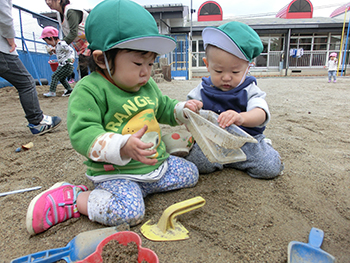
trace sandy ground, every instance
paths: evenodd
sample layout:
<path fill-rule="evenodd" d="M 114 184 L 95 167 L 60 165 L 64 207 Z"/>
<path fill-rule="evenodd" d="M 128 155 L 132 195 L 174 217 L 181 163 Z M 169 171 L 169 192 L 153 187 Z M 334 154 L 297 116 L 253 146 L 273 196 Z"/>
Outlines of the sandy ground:
<path fill-rule="evenodd" d="M 287 262 L 288 244 L 292 241 L 308 242 L 308 236 L 312 227 L 322 229 L 325 234 L 322 249 L 335 256 L 338 262 L 350 262 L 350 140 L 349 136 L 350 124 L 349 102 L 350 96 L 349 77 L 339 77 L 337 84 L 328 83 L 325 77 L 260 78 L 257 83 L 266 93 L 272 116 L 265 133 L 272 141 L 273 145 L 280 153 L 285 165 L 284 175 L 272 180 L 261 180 L 253 179 L 243 172 L 230 169 L 208 175 L 201 175 L 198 184 L 193 188 L 153 195 L 146 198 L 146 214 L 144 222 L 150 219 L 157 222 L 164 210 L 172 204 L 197 196 L 203 197 L 207 203 L 202 207 L 177 217 L 189 232 L 190 239 L 176 242 L 152 242 L 142 236 L 142 246 L 154 250 L 162 262 Z M 55 132 L 37 137 L 32 136 L 27 128 L 16 90 L 10 87 L 0 89 L 0 132 L 1 136 L 0 171 L 0 193 L 40 185 L 44 191 L 57 182 L 63 180 L 76 184 L 92 185 L 85 177 L 84 157 L 75 152 L 70 143 L 66 128 L 67 97 L 60 97 L 64 89 L 59 85 L 57 98 L 44 98 L 41 94 L 49 88 L 38 86 L 38 92 L 42 108 L 46 114 L 62 116 L 63 123 Z M 18 257 L 44 250 L 63 247 L 79 233 L 103 227 L 99 224 L 91 222 L 84 216 L 57 225 L 42 234 L 32 237 L 26 232 L 25 219 L 28 204 L 41 190 L 0 197 L 0 262 L 8 262 Z M 175 81 L 158 84 L 163 93 L 183 101 L 188 91 L 200 83 L 200 78 L 189 81 Z M 16 154 L 15 148 L 32 141 L 34 148 Z M 140 234 L 141 224 L 130 229 Z M 164 133 L 169 132 L 170 128 L 164 128 Z"/>

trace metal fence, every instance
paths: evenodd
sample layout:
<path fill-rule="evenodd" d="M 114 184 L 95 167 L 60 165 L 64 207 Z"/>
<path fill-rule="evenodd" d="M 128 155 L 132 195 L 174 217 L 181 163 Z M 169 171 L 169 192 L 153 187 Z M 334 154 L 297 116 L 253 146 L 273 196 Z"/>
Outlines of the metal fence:
<path fill-rule="evenodd" d="M 326 65 L 327 59 L 327 51 L 319 51 L 315 52 L 311 51 L 305 51 L 302 56 L 298 57 L 298 56 L 295 57 L 291 56 L 289 60 L 289 67 L 291 68 L 304 67 L 322 67 Z"/>
<path fill-rule="evenodd" d="M 50 83 L 51 79 L 52 71 L 48 61 L 57 57 L 51 56 L 47 53 L 46 46 L 47 45 L 44 41 L 40 39 L 40 36 L 44 26 L 50 25 L 58 27 L 58 23 L 57 21 L 42 15 L 36 13 L 16 5 L 13 5 L 13 18 L 16 35 L 15 41 L 17 46 L 17 51 L 22 62 L 33 77 L 40 86 L 44 80 Z M 0 87 L 13 86 L 8 82 L 1 78 L 0 79 Z M 78 62 L 76 58 L 74 65 L 76 76 L 78 76 L 77 68 Z"/>

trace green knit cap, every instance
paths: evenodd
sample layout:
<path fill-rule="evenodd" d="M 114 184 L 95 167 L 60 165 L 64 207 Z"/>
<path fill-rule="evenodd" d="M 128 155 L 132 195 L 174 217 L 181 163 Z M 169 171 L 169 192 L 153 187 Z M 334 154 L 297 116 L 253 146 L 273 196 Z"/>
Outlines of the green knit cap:
<path fill-rule="evenodd" d="M 89 44 L 89 49 L 96 50 L 106 51 L 114 48 L 129 49 L 154 52 L 158 54 L 165 54 L 172 51 L 177 44 L 173 38 L 159 34 L 157 24 L 153 17 L 145 8 L 134 2 L 129 0 L 104 0 L 93 8 L 87 18 L 85 28 L 86 37 Z"/>
<path fill-rule="evenodd" d="M 258 34 L 249 26 L 243 23 L 235 21 L 231 21 L 216 28 L 212 27 L 208 27 L 203 30 L 202 34 L 204 46 L 205 50 L 208 44 L 215 46 L 242 59 L 250 62 L 261 53 L 263 49 L 263 45 Z"/>

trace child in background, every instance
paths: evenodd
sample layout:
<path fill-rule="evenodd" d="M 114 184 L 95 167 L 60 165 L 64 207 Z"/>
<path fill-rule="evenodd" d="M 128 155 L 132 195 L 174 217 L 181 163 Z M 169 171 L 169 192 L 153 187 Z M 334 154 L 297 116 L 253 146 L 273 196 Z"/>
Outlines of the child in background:
<path fill-rule="evenodd" d="M 333 81 L 335 84 L 337 80 L 336 79 L 337 68 L 338 62 L 337 57 L 337 53 L 334 52 L 330 54 L 330 58 L 327 63 L 325 67 L 326 68 L 328 68 L 328 82 L 330 83 L 332 81 L 332 77 L 333 77 Z"/>
<path fill-rule="evenodd" d="M 247 143 L 241 147 L 247 157 L 246 161 L 222 165 L 223 164 L 213 163 L 209 162 L 197 144 L 195 144 L 186 159 L 196 164 L 200 173 L 208 173 L 228 167 L 246 171 L 251 177 L 269 179 L 278 176 L 284 168 L 277 151 L 273 149 L 270 142 L 263 134 L 266 125 L 270 119 L 270 114 L 268 106 L 265 100 L 266 93 L 262 91 L 258 88 L 256 79 L 252 76 L 247 76 L 252 60 L 262 52 L 263 46 L 258 34 L 251 27 L 239 22 L 230 22 L 217 28 L 209 27 L 205 28 L 202 33 L 203 40 L 206 56 L 203 60 L 210 74 L 209 78 L 202 78 L 202 83 L 190 92 L 187 97 L 189 99 L 197 99 L 203 102 L 203 109 L 213 111 L 219 114 L 218 122 L 223 129 L 233 124 L 237 125 L 256 139 L 258 143 Z"/>
<path fill-rule="evenodd" d="M 75 83 L 75 74 L 73 70 L 73 73 L 67 77 L 67 80 L 69 84 L 71 84 Z"/>
<path fill-rule="evenodd" d="M 29 234 L 36 234 L 44 231 L 50 227 L 69 218 L 78 217 L 82 214 L 88 216 L 90 220 L 109 226 L 114 226 L 126 223 L 132 226 L 141 223 L 145 212 L 144 198 L 149 194 L 194 186 L 198 180 L 198 169 L 194 164 L 182 158 L 171 156 L 166 152 L 164 143 L 161 139 L 160 123 L 174 126 L 181 124 L 179 119 L 184 118 L 182 111 L 185 107 L 197 112 L 202 106 L 202 102 L 194 100 L 180 102 L 163 95 L 150 75 L 157 54 L 164 54 L 172 51 L 176 45 L 175 39 L 160 35 L 155 20 L 147 10 L 133 1 L 125 0 L 105 0 L 96 6 L 90 13 L 85 26 L 87 39 L 90 44 L 95 71 L 78 82 L 69 100 L 67 119 L 67 127 L 72 145 L 81 154 L 87 157 L 87 178 L 94 182 L 95 189 L 89 192 L 85 186 L 77 186 L 63 182 L 58 183 L 32 200 L 28 209 L 26 223 Z M 142 21 L 141 27 L 138 21 Z"/>
<path fill-rule="evenodd" d="M 59 80 L 66 90 L 65 91 L 62 96 L 70 96 L 72 89 L 66 78 L 71 75 L 74 69 L 73 62 L 74 64 L 74 50 L 64 41 L 60 41 L 58 37 L 59 33 L 57 29 L 51 26 L 47 26 L 42 30 L 41 38 L 49 45 L 53 47 L 50 51 L 48 50 L 49 53 L 56 53 L 57 59 L 59 64 L 57 70 L 53 73 L 50 85 L 50 92 L 42 94 L 46 97 L 56 97 L 56 88 L 58 84 Z"/>

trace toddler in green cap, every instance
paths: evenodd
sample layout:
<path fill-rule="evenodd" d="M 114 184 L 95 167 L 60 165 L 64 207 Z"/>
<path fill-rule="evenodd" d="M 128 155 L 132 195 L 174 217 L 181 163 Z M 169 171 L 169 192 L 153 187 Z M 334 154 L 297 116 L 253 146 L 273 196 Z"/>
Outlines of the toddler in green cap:
<path fill-rule="evenodd" d="M 136 3 L 128 0 L 105 0 L 92 9 L 86 21 L 85 30 L 92 56 L 94 72 L 79 81 L 69 99 L 67 119 L 67 126 L 70 139 L 75 150 L 87 158 L 85 163 L 87 167 L 86 177 L 94 183 L 94 189 L 90 191 L 83 185 L 76 186 L 65 182 L 58 183 L 33 199 L 29 206 L 27 214 L 27 229 L 30 234 L 36 234 L 44 231 L 50 227 L 72 217 L 78 217 L 82 214 L 88 216 L 90 220 L 109 226 L 114 226 L 126 223 L 132 226 L 141 223 L 145 212 L 144 198 L 149 194 L 194 186 L 198 180 L 198 169 L 194 164 L 182 158 L 169 155 L 161 138 L 160 123 L 174 126 L 181 124 L 180 119 L 184 118 L 182 111 L 185 107 L 197 112 L 202 106 L 202 102 L 195 100 L 180 102 L 163 95 L 152 78 L 150 78 L 152 66 L 157 55 L 171 52 L 176 44 L 174 39 L 159 34 L 156 22 L 148 11 Z"/>
<path fill-rule="evenodd" d="M 202 33 L 203 40 L 206 56 L 203 60 L 211 77 L 206 78 L 202 78 L 202 82 L 188 94 L 187 99 L 196 99 L 202 101 L 204 110 L 210 110 L 216 112 L 219 116 L 218 120 L 220 127 L 229 129 L 230 125 L 235 124 L 255 138 L 259 143 L 247 143 L 241 147 L 247 157 L 246 161 L 238 162 L 224 165 L 216 163 L 209 162 L 197 144 L 194 145 L 190 153 L 186 158 L 197 165 L 200 173 L 208 173 L 228 167 L 246 171 L 251 177 L 268 179 L 276 177 L 283 171 L 284 167 L 279 155 L 277 151 L 271 146 L 271 142 L 262 134 L 271 117 L 267 103 L 265 99 L 266 93 L 260 90 L 257 84 L 257 80 L 252 76 L 247 76 L 252 60 L 262 52 L 263 46 L 258 35 L 252 28 L 245 24 L 234 21 L 225 24 L 217 28 L 211 27 L 205 28 Z"/>

